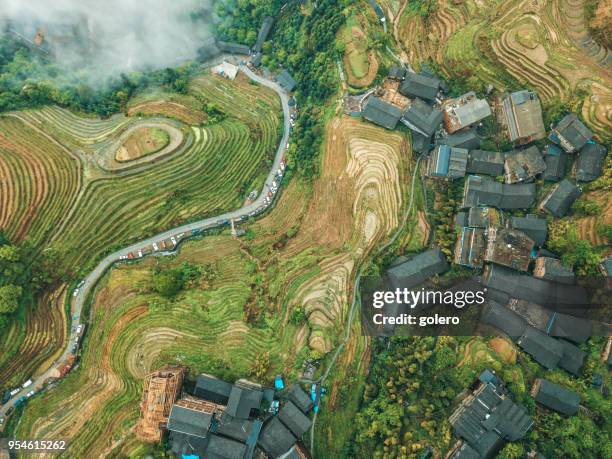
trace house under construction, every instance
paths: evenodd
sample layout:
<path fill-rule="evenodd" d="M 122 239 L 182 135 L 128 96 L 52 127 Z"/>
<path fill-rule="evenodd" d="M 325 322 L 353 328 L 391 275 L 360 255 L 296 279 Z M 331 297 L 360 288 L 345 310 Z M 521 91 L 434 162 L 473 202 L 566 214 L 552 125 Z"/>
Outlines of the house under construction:
<path fill-rule="evenodd" d="M 144 441 L 153 442 L 158 442 L 160 441 L 169 418 L 172 407 L 180 395 L 183 382 L 184 372 L 183 368 L 166 368 L 150 374 L 145 378 L 143 396 L 141 407 L 141 412 L 142 416 L 137 426 L 136 431 L 138 437 Z"/>

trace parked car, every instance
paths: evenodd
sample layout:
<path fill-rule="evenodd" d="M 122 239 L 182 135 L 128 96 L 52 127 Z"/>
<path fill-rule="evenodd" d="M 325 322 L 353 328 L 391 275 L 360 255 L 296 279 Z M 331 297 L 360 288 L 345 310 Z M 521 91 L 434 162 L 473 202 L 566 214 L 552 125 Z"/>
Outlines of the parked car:
<path fill-rule="evenodd" d="M 139 250 L 138 253 L 138 257 L 142 258 L 143 257 L 143 253 L 142 250 Z"/>
<path fill-rule="evenodd" d="M 171 242 L 175 245 L 177 244 L 177 241 L 175 237 L 173 235 L 171 238 Z"/>
<path fill-rule="evenodd" d="M 28 392 L 25 397 L 28 398 L 29 398 L 35 394 L 35 391 L 31 390 L 33 391 Z"/>
<path fill-rule="evenodd" d="M 79 289 L 77 288 L 75 289 L 74 289 L 73 293 L 73 297 L 76 297 L 78 295 L 79 291 Z"/>
<path fill-rule="evenodd" d="M 152 246 L 154 251 L 158 251 L 159 249 L 159 248 L 156 243 L 153 243 Z"/>
<path fill-rule="evenodd" d="M 27 380 L 24 384 L 23 382 L 22 388 L 26 388 L 28 387 L 32 384 L 32 380 L 31 379 Z"/>

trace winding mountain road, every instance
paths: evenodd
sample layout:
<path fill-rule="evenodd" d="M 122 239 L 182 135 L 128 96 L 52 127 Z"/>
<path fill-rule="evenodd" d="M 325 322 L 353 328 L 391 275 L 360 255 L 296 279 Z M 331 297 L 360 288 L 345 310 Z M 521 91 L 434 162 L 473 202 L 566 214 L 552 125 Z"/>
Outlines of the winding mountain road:
<path fill-rule="evenodd" d="M 105 257 L 84 280 L 78 291 L 77 295 L 72 297 L 72 326 L 65 349 L 55 364 L 41 375 L 35 378 L 29 386 L 13 396 L 9 401 L 0 407 L 0 417 L 4 417 L 9 409 L 14 407 L 17 401 L 31 391 L 39 392 L 43 388 L 44 382 L 53 377 L 57 370 L 68 361 L 74 341 L 78 336 L 76 332 L 77 327 L 82 324 L 81 312 L 88 296 L 97 283 L 107 270 L 115 263 L 123 259 L 130 253 L 136 253 L 162 240 L 168 239 L 181 233 L 188 233 L 205 230 L 220 226 L 226 221 L 239 218 L 254 212 L 259 214 L 265 210 L 265 198 L 274 181 L 285 151 L 291 130 L 290 119 L 289 96 L 278 84 L 254 73 L 246 65 L 240 64 L 240 70 L 254 81 L 275 91 L 280 96 L 284 118 L 283 134 L 276 153 L 271 170 L 266 179 L 263 190 L 259 194 L 255 201 L 236 210 L 177 227 L 141 241 L 119 250 Z"/>

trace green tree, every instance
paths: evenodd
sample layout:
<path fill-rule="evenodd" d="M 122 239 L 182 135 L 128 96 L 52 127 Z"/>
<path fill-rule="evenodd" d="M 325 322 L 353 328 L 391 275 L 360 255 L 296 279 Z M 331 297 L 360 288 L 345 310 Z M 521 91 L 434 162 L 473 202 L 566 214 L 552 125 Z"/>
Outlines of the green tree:
<path fill-rule="evenodd" d="M 165 270 L 155 275 L 153 284 L 155 290 L 161 295 L 168 298 L 173 297 L 180 292 L 183 287 L 183 279 L 181 273 L 176 270 Z"/>
<path fill-rule="evenodd" d="M 0 287 L 0 314 L 10 314 L 16 311 L 19 305 L 19 301 L 23 292 L 22 287 L 11 284 L 8 284 Z"/>

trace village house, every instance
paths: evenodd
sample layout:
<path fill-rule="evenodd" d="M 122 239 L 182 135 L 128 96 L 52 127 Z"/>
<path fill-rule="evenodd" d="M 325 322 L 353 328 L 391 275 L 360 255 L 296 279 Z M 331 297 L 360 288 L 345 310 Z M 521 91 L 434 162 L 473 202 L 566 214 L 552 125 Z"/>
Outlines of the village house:
<path fill-rule="evenodd" d="M 503 100 L 502 107 L 503 119 L 509 133 L 510 141 L 520 144 L 524 144 L 545 138 L 546 134 L 542 116 L 542 111 L 540 102 L 536 93 L 528 90 L 521 90 L 508 95 Z"/>
<path fill-rule="evenodd" d="M 438 249 L 431 249 L 418 254 L 411 258 L 399 257 L 386 272 L 386 276 L 393 288 L 413 288 L 425 282 L 434 276 L 445 272 L 450 268 L 443 253 Z"/>
<path fill-rule="evenodd" d="M 574 184 L 565 179 L 555 186 L 551 192 L 545 198 L 540 205 L 540 209 L 544 210 L 549 213 L 558 218 L 564 217 L 569 211 L 571 207 L 576 200 L 582 193 L 581 189 Z"/>
<path fill-rule="evenodd" d="M 470 150 L 479 149 L 481 142 L 474 129 L 468 129 L 468 130 L 457 132 L 449 135 L 440 139 L 439 139 L 438 143 L 448 145 L 452 147 L 464 148 Z"/>
<path fill-rule="evenodd" d="M 432 107 L 417 97 L 404 113 L 401 119 L 402 123 L 412 130 L 420 134 L 429 139 L 433 135 L 440 125 L 442 121 L 443 115 L 441 111 Z"/>
<path fill-rule="evenodd" d="M 216 41 L 216 45 L 218 49 L 222 52 L 231 54 L 244 55 L 250 55 L 250 49 L 248 46 L 236 43 L 227 42 L 223 41 Z"/>
<path fill-rule="evenodd" d="M 592 132 L 579 120 L 576 114 L 571 113 L 567 115 L 554 127 L 549 135 L 549 139 L 556 144 L 560 146 L 568 153 L 572 153 L 580 150 L 593 136 Z"/>
<path fill-rule="evenodd" d="M 545 257 L 537 257 L 535 261 L 535 267 L 533 273 L 534 277 L 555 282 L 569 284 L 575 284 L 575 275 L 571 268 L 566 266 L 559 260 L 555 258 Z"/>
<path fill-rule="evenodd" d="M 602 171 L 607 152 L 605 147 L 596 143 L 590 142 L 581 149 L 576 162 L 576 180 L 586 182 L 592 181 L 598 178 L 602 173 Z"/>
<path fill-rule="evenodd" d="M 481 378 L 477 387 L 468 397 L 464 399 L 450 417 L 449 421 L 455 432 L 463 440 L 446 456 L 453 459 L 482 458 L 494 458 L 507 442 L 520 440 L 526 435 L 534 423 L 524 407 L 515 403 L 510 397 L 499 380 L 495 378 Z M 462 445 L 469 444 L 469 449 Z"/>
<path fill-rule="evenodd" d="M 546 144 L 544 151 L 544 160 L 546 164 L 546 168 L 543 174 L 543 178 L 545 181 L 556 182 L 563 178 L 565 174 L 567 158 L 567 154 L 559 147 L 553 144 Z"/>
<path fill-rule="evenodd" d="M 500 209 L 525 209 L 530 208 L 535 199 L 535 184 L 531 183 L 527 184 L 502 184 L 489 177 L 481 176 L 469 175 L 465 183 L 462 208 L 484 206 L 491 206 Z"/>
<path fill-rule="evenodd" d="M 463 227 L 458 234 L 454 255 L 454 263 L 471 268 L 482 268 L 484 264 L 484 255 L 486 248 L 486 234 L 485 230 L 481 228 Z"/>
<path fill-rule="evenodd" d="M 490 116 L 491 112 L 490 106 L 486 100 L 477 98 L 475 92 L 469 92 L 459 97 L 445 102 L 443 110 L 444 116 L 444 122 L 446 130 L 451 134 L 461 129 L 469 127 Z"/>
<path fill-rule="evenodd" d="M 422 73 L 415 73 L 407 72 L 399 90 L 402 95 L 412 98 L 418 97 L 427 101 L 431 102 L 435 101 L 436 98 L 440 89 L 440 79 L 434 76 Z"/>
<path fill-rule="evenodd" d="M 382 100 L 378 97 L 372 95 L 368 99 L 362 112 L 362 116 L 369 121 L 391 130 L 395 128 L 402 115 L 402 110 L 392 104 Z"/>
<path fill-rule="evenodd" d="M 263 45 L 267 38 L 271 30 L 272 26 L 274 22 L 274 18 L 270 16 L 264 17 L 264 19 L 259 30 L 257 40 L 253 48 L 253 53 L 261 53 Z"/>
<path fill-rule="evenodd" d="M 509 227 L 523 232 L 529 236 L 534 241 L 537 246 L 543 246 L 546 240 L 547 234 L 547 223 L 546 219 L 542 218 L 535 214 L 527 214 L 525 217 L 511 216 L 509 220 Z"/>
<path fill-rule="evenodd" d="M 540 152 L 536 146 L 531 146 L 525 149 L 516 150 L 506 153 L 504 167 L 506 183 L 510 184 L 528 181 L 532 180 L 546 169 L 546 164 Z"/>
<path fill-rule="evenodd" d="M 575 415 L 578 411 L 580 402 L 580 398 L 579 394 L 555 383 L 553 383 L 545 379 L 537 379 L 532 389 L 531 393 L 536 401 L 546 407 L 568 416 Z"/>
<path fill-rule="evenodd" d="M 509 267 L 521 271 L 527 271 L 531 260 L 531 254 L 535 244 L 526 234 L 520 231 L 512 229 L 498 229 L 491 227 L 488 232 L 487 247 L 484 259 L 486 261 Z"/>
<path fill-rule="evenodd" d="M 467 173 L 472 174 L 483 174 L 493 176 L 495 177 L 503 175 L 504 169 L 504 162 L 505 162 L 503 153 L 499 152 L 482 150 L 477 149 L 475 150 L 470 150 L 468 156 L 467 169 Z"/>
<path fill-rule="evenodd" d="M 467 226 L 475 228 L 485 228 L 498 226 L 500 217 L 499 213 L 496 208 L 486 207 L 473 207 L 468 210 L 467 217 Z"/>
<path fill-rule="evenodd" d="M 294 90 L 297 84 L 295 80 L 286 69 L 278 74 L 276 78 L 277 81 L 280 85 L 285 91 L 290 92 Z"/>
<path fill-rule="evenodd" d="M 426 175 L 432 178 L 442 178 L 452 180 L 464 177 L 466 172 L 467 159 L 468 155 L 468 150 L 461 148 L 452 148 L 447 145 L 437 145 L 428 157 L 426 171 Z"/>
<path fill-rule="evenodd" d="M 406 69 L 395 64 L 394 64 L 389 68 L 388 78 L 396 80 L 401 81 L 405 78 L 406 74 Z"/>

